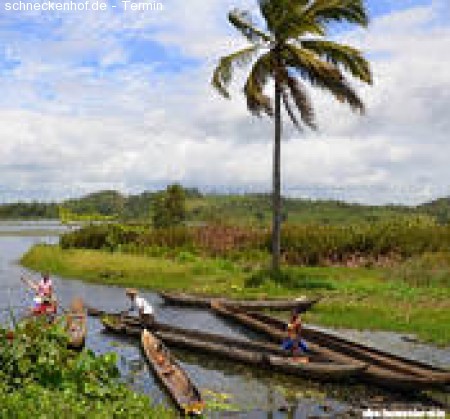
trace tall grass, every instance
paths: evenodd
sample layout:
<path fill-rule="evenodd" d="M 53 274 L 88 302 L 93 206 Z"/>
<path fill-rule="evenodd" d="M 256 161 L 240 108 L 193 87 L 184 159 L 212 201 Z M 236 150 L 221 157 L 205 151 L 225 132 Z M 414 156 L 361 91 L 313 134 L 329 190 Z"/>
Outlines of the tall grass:
<path fill-rule="evenodd" d="M 393 260 L 402 259 L 427 252 L 450 251 L 450 226 L 437 225 L 421 218 L 401 218 L 376 223 L 339 226 L 312 224 L 298 225 L 285 225 L 282 230 L 282 257 L 287 264 L 317 266 L 338 265 L 357 266 L 384 265 Z M 64 235 L 61 239 L 61 247 L 66 248 L 78 248 L 120 250 L 133 253 L 144 254 L 150 251 L 180 249 L 201 255 L 235 258 L 238 253 L 252 259 L 262 253 L 270 254 L 270 231 L 266 229 L 218 225 L 194 227 L 181 227 L 165 229 L 153 229 L 141 226 L 116 225 L 93 225 Z"/>

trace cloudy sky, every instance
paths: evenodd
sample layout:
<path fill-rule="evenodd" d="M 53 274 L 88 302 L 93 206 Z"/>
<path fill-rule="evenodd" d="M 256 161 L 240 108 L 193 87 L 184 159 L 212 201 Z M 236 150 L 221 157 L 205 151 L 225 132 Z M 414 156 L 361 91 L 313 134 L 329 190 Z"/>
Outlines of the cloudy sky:
<path fill-rule="evenodd" d="M 126 12 L 118 0 L 110 0 L 107 11 L 75 12 L 12 12 L 0 5 L 0 202 L 22 199 L 59 199 L 105 188 L 131 192 L 158 188 L 175 181 L 209 190 L 248 191 L 269 191 L 271 183 L 271 144 L 273 130 L 271 121 L 250 117 L 237 84 L 231 101 L 220 98 L 210 87 L 210 76 L 218 57 L 243 45 L 241 38 L 229 27 L 225 12 L 236 6 L 256 11 L 256 0 L 162 0 L 163 11 Z M 353 114 L 321 91 L 312 92 L 320 131 L 298 133 L 286 126 L 282 151 L 284 192 L 291 195 L 318 198 L 333 198 L 372 203 L 397 202 L 414 203 L 450 194 L 450 9 L 446 0 L 367 0 L 372 20 L 369 30 L 347 28 L 333 32 L 333 38 L 361 47 L 373 63 L 374 87 L 357 87 L 368 107 L 365 117 Z"/>

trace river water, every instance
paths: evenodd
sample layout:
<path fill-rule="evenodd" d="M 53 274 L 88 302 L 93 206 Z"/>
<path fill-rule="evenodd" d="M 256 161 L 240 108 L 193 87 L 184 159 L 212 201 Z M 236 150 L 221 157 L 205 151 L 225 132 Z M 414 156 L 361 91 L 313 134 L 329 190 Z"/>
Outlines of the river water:
<path fill-rule="evenodd" d="M 295 377 L 289 377 L 256 370 L 231 362 L 227 362 L 208 356 L 177 350 L 175 354 L 207 398 L 216 402 L 217 409 L 210 412 L 209 417 L 278 418 L 334 417 L 341 413 L 355 411 L 376 404 L 384 403 L 412 408 L 423 405 L 434 406 L 433 402 L 416 397 L 393 394 L 377 388 L 356 384 L 341 385 L 321 384 Z M 12 308 L 16 316 L 24 314 L 32 297 L 19 280 L 21 275 L 36 275 L 17 265 L 21 255 L 36 243 L 56 243 L 58 239 L 57 233 L 65 228 L 54 223 L 8 224 L 0 223 L 0 322 L 8 322 L 10 317 L 8 306 Z M 157 403 L 171 404 L 170 400 L 157 383 L 142 356 L 138 341 L 105 334 L 98 319 L 88 318 L 88 328 L 87 347 L 98 353 L 115 351 L 119 356 L 119 367 L 125 382 L 138 391 L 148 394 Z M 249 332 L 237 326 L 232 325 L 204 310 L 174 308 L 165 306 L 156 294 L 149 292 L 142 293 L 154 306 L 159 320 L 179 326 L 246 338 L 253 338 Z M 101 309 L 117 311 L 128 307 L 123 288 L 88 284 L 75 279 L 66 281 L 54 276 L 55 287 L 62 306 L 66 308 L 73 297 L 80 296 L 88 304 Z M 354 339 L 371 341 L 398 352 L 442 366 L 450 365 L 450 351 L 404 341 L 398 334 L 346 331 Z"/>

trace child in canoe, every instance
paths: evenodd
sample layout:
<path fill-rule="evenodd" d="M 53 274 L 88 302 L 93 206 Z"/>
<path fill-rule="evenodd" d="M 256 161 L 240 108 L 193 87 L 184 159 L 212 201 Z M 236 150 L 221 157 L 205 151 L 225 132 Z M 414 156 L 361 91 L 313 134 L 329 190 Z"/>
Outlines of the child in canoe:
<path fill-rule="evenodd" d="M 305 341 L 301 339 L 301 319 L 297 311 L 293 311 L 291 317 L 290 321 L 287 327 L 287 337 L 282 344 L 282 348 L 287 351 L 291 350 L 292 356 L 298 355 L 299 351 L 303 352 L 307 352 L 308 349 Z"/>

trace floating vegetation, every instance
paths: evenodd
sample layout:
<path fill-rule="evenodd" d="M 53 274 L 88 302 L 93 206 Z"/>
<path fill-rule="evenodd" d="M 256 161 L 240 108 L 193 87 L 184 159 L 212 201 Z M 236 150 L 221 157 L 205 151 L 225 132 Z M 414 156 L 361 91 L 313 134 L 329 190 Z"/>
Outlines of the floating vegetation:
<path fill-rule="evenodd" d="M 207 410 L 215 411 L 236 411 L 240 410 L 240 407 L 232 403 L 232 395 L 225 393 L 221 393 L 208 389 L 202 389 L 202 394 L 205 400 Z"/>

